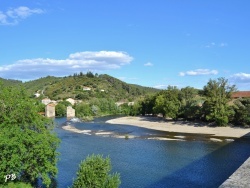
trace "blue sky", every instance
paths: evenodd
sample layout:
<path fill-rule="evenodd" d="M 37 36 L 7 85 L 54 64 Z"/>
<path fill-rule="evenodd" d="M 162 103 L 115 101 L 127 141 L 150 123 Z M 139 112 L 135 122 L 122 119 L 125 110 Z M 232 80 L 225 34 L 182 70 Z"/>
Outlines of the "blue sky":
<path fill-rule="evenodd" d="M 6 78 L 17 79 L 25 81 L 50 75 L 57 76 L 65 76 L 82 71 L 82 72 L 91 71 L 101 74 L 109 74 L 126 82 L 157 88 L 165 88 L 169 85 L 174 85 L 180 88 L 187 86 L 202 88 L 210 78 L 215 79 L 221 77 L 227 78 L 231 84 L 235 84 L 239 90 L 250 90 L 250 0 L 206 0 L 202 1 L 194 0 L 128 0 L 124 1 L 118 0 L 74 0 L 70 1 L 28 0 L 1 1 L 0 12 L 0 77 Z"/>

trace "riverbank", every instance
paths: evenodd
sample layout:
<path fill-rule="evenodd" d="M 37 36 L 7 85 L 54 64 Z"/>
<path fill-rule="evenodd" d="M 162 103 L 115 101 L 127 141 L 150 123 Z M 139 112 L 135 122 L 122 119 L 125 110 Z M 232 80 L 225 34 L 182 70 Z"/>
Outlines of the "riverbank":
<path fill-rule="evenodd" d="M 106 123 L 115 124 L 123 124 L 141 127 L 156 130 L 172 132 L 185 133 L 205 134 L 209 134 L 212 136 L 224 137 L 228 137 L 239 138 L 249 133 L 250 133 L 250 128 L 230 127 L 209 127 L 208 124 L 200 122 L 196 122 L 176 121 L 169 121 L 156 117 L 134 117 L 128 116 L 130 117 L 121 117 L 113 119 L 106 121 Z"/>

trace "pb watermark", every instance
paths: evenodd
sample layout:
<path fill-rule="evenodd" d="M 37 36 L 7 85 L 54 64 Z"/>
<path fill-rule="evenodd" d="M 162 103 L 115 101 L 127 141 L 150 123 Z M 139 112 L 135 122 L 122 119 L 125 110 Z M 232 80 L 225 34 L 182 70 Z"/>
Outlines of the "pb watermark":
<path fill-rule="evenodd" d="M 5 182 L 8 182 L 6 181 L 10 180 L 12 181 L 16 179 L 16 175 L 14 174 L 8 174 L 10 175 L 5 175 L 4 178 L 5 178 Z"/>

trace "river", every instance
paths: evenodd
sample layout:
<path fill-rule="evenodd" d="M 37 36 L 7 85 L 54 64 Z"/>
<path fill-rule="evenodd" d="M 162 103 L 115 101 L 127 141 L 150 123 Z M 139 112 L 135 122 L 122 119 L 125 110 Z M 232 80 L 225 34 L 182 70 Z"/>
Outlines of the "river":
<path fill-rule="evenodd" d="M 59 172 L 57 180 L 59 188 L 65 188 L 72 185 L 73 178 L 75 178 L 79 163 L 89 155 L 94 154 L 102 154 L 104 157 L 109 156 L 112 164 L 112 172 L 116 172 L 120 173 L 122 183 L 120 188 L 152 188 L 179 187 L 183 188 L 188 187 L 196 188 L 205 187 L 217 187 L 225 181 L 250 155 L 250 140 L 243 138 L 232 141 L 222 140 L 222 142 L 215 142 L 208 139 L 206 135 L 178 134 L 173 135 L 165 132 L 157 131 L 126 125 L 113 125 L 104 123 L 109 118 L 99 118 L 92 122 L 84 123 L 76 123 L 70 122 L 71 126 L 83 130 L 89 130 L 84 133 L 78 133 L 72 132 L 62 129 L 66 122 L 66 118 L 56 118 L 57 125 L 55 130 L 58 136 L 61 140 L 60 148 L 57 150 L 61 153 L 58 165 Z M 186 138 L 188 139 L 170 140 L 160 140 L 150 139 L 158 136 L 163 137 L 165 135 L 177 138 Z M 125 135 L 129 135 L 127 140 Z"/>

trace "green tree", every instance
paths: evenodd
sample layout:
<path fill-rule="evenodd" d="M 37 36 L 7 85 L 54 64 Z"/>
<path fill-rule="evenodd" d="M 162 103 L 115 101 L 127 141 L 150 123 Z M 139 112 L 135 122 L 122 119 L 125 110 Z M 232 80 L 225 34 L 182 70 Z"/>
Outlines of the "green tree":
<path fill-rule="evenodd" d="M 33 187 L 29 184 L 23 183 L 18 183 L 10 182 L 9 184 L 2 186 L 0 186 L 2 188 L 31 188 Z"/>
<path fill-rule="evenodd" d="M 52 134 L 53 123 L 52 121 L 38 114 L 39 110 L 33 99 L 29 98 L 24 89 L 18 88 L 4 87 L 0 85 L 0 152 L 0 177 L 3 177 L 8 174 L 15 174 L 17 178 L 13 181 L 18 182 L 26 182 L 35 185 L 38 179 L 42 179 L 43 183 L 48 187 L 54 179 L 57 173 L 57 168 L 56 166 L 58 153 L 56 150 L 60 141 L 53 132 Z M 0 185 L 8 183 L 4 181 L 4 178 L 0 178 Z"/>
<path fill-rule="evenodd" d="M 164 95 L 162 94 L 160 95 L 159 95 L 156 97 L 155 104 L 153 109 L 156 114 L 157 114 L 161 113 L 163 116 L 164 117 L 166 116 L 165 105 L 166 100 Z"/>
<path fill-rule="evenodd" d="M 90 78 L 94 78 L 95 77 L 93 73 L 90 71 L 89 70 L 86 74 L 87 77 Z"/>
<path fill-rule="evenodd" d="M 241 99 L 234 101 L 234 105 L 233 107 L 235 114 L 234 113 L 234 118 L 233 120 L 235 124 L 240 125 L 247 126 L 245 125 L 250 125 L 250 99 Z"/>
<path fill-rule="evenodd" d="M 194 119 L 200 117 L 201 105 L 203 103 L 202 98 L 198 96 L 198 90 L 192 87 L 184 87 L 186 88 L 182 88 L 179 93 L 179 98 L 181 105 L 179 111 L 179 117 L 182 117 L 186 119 Z"/>
<path fill-rule="evenodd" d="M 76 116 L 80 118 L 82 118 L 86 116 L 91 116 L 91 112 L 92 114 L 91 110 L 90 105 L 86 103 L 78 103 L 80 104 L 76 104 L 75 108 L 76 112 Z"/>
<path fill-rule="evenodd" d="M 206 120 L 210 121 L 214 121 L 218 126 L 225 126 L 228 124 L 229 118 L 232 112 L 228 104 L 228 103 L 231 99 L 231 94 L 236 90 L 234 85 L 232 86 L 228 85 L 228 80 L 224 78 L 219 78 L 216 80 L 212 80 L 210 79 L 206 86 L 203 87 L 205 98 L 205 102 L 203 106 L 203 109 Z"/>
<path fill-rule="evenodd" d="M 155 104 L 154 108 L 153 109 L 155 113 L 162 113 L 163 117 L 168 117 L 174 119 L 176 119 L 178 116 L 178 112 L 180 107 L 180 103 L 178 99 L 179 90 L 176 87 L 168 86 L 167 90 L 160 92 L 160 94 L 156 97 Z"/>
<path fill-rule="evenodd" d="M 102 157 L 104 156 L 98 155 L 92 155 L 87 157 L 84 161 L 82 161 L 80 165 L 77 174 L 77 178 L 74 180 L 72 188 L 115 188 L 119 187 L 120 183 L 120 176 L 118 173 L 112 174 L 108 174 L 111 170 L 111 164 L 110 159 L 109 157 L 105 158 Z"/>
<path fill-rule="evenodd" d="M 154 111 L 153 109 L 155 104 L 156 96 L 157 95 L 148 95 L 150 96 L 146 96 L 145 99 L 139 102 L 140 103 L 140 107 L 139 111 L 140 109 L 139 113 L 143 115 L 150 114 L 154 115 Z"/>
<path fill-rule="evenodd" d="M 55 113 L 57 117 L 65 117 L 66 115 L 66 110 L 67 112 L 66 108 L 68 108 L 63 104 L 59 102 L 55 107 Z"/>

